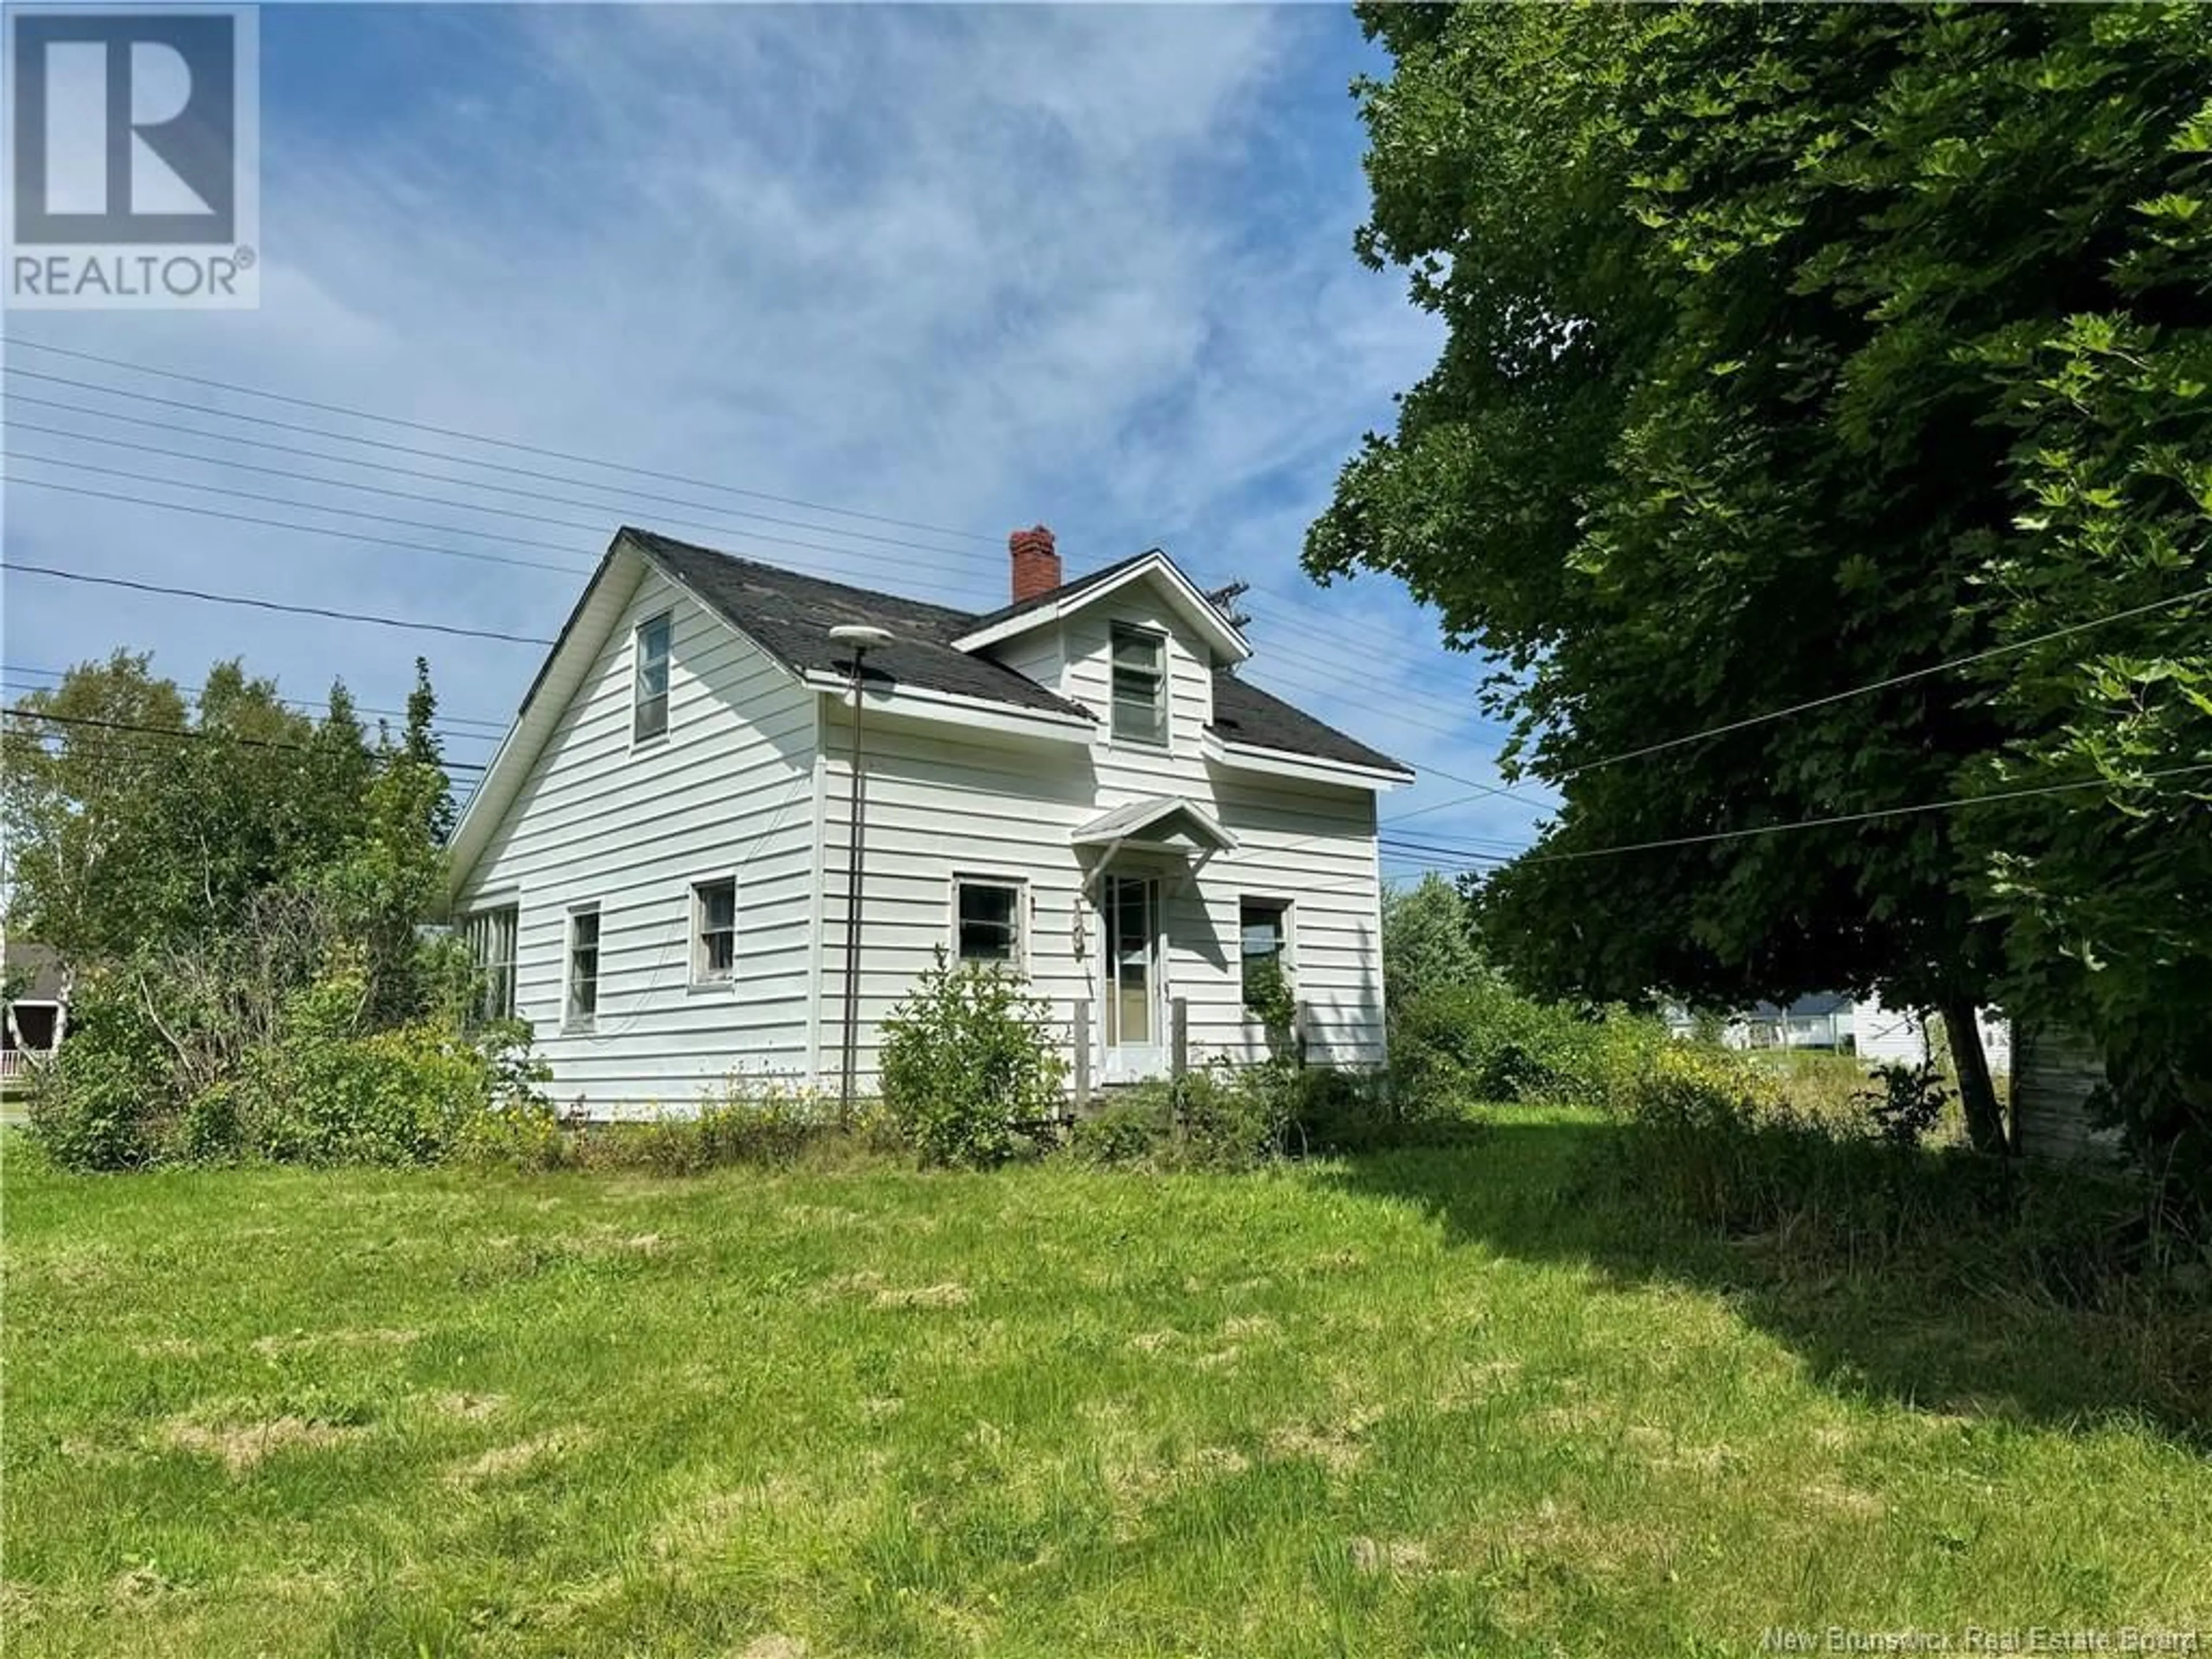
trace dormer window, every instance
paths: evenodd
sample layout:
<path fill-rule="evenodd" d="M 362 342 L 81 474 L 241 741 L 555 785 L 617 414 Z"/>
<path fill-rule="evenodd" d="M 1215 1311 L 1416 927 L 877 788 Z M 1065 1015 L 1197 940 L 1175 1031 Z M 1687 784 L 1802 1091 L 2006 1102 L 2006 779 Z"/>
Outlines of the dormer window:
<path fill-rule="evenodd" d="M 672 631 L 672 615 L 665 613 L 639 623 L 635 638 L 634 743 L 665 737 L 669 726 L 669 672 Z"/>
<path fill-rule="evenodd" d="M 1168 742 L 1164 641 L 1161 635 L 1148 630 L 1115 624 L 1110 631 L 1112 731 L 1115 741 L 1163 746 Z"/>

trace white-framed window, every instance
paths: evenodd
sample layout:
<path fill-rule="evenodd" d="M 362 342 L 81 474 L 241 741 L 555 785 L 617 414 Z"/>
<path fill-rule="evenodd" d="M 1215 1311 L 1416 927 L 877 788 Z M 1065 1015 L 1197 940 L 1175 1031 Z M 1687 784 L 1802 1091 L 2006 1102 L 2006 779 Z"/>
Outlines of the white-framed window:
<path fill-rule="evenodd" d="M 977 875 L 958 875 L 954 878 L 953 923 L 955 953 L 958 961 L 1000 964 L 1019 971 L 1023 967 L 1025 949 L 1024 929 L 1025 888 L 1018 879 Z"/>
<path fill-rule="evenodd" d="M 1165 747 L 1169 737 L 1164 638 L 1152 630 L 1116 623 L 1110 629 L 1112 737 L 1117 741 Z"/>
<path fill-rule="evenodd" d="M 733 876 L 696 882 L 691 887 L 692 980 L 695 984 L 725 982 L 734 977 L 737 884 Z"/>
<path fill-rule="evenodd" d="M 664 736 L 668 730 L 670 664 L 672 640 L 672 613 L 663 613 L 639 623 L 634 640 L 635 675 L 633 742 L 644 742 Z"/>
<path fill-rule="evenodd" d="M 595 1024 L 599 989 L 601 917 L 597 903 L 573 907 L 568 913 L 564 1024 L 570 1029 L 588 1030 Z"/>
<path fill-rule="evenodd" d="M 512 1018 L 516 1013 L 515 968 L 520 906 L 511 903 L 483 907 L 467 915 L 463 924 L 464 937 L 483 981 L 477 1013 L 485 1020 Z"/>
<path fill-rule="evenodd" d="M 1239 902 L 1239 931 L 1242 989 L 1246 1005 L 1250 1006 L 1260 978 L 1272 969 L 1287 980 L 1291 969 L 1291 947 L 1292 906 L 1288 900 L 1245 896 Z"/>

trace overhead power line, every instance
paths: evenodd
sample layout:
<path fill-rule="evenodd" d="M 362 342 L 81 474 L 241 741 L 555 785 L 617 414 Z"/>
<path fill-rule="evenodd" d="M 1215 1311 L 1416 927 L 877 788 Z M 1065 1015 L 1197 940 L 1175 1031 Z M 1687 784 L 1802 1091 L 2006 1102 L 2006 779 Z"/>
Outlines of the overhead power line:
<path fill-rule="evenodd" d="M 570 487 L 586 481 L 501 462 L 386 441 L 171 398 L 95 381 L 52 374 L 11 365 L 6 371 L 11 375 L 204 416 L 374 448 L 466 467 Z M 312 451 L 234 434 L 217 432 L 12 392 L 11 401 L 208 441 L 330 460 L 337 464 L 418 477 L 622 514 L 630 510 L 617 504 L 587 502 L 495 483 L 352 457 Z M 630 489 L 626 492 L 634 501 L 652 502 L 652 518 L 714 529 L 716 533 L 751 534 L 750 530 L 720 526 L 716 520 L 684 520 L 668 514 L 665 507 L 722 514 L 849 538 L 866 535 L 836 526 L 811 525 Z M 1279 626 L 1292 633 L 1332 642 L 1345 631 L 1364 635 L 1399 648 L 1406 643 L 1405 630 L 1333 615 L 1319 624 L 1261 617 L 1261 627 Z M 867 538 L 996 569 L 1000 562 L 975 550 L 933 547 L 884 536 Z M 1321 616 L 1309 601 L 1256 582 L 1251 591 L 1281 601 L 1296 616 Z M 219 457 L 192 457 L 210 466 L 235 465 Z M 949 532 L 981 541 L 995 539 L 974 532 Z M 85 441 L 116 442 L 92 434 L 71 434 Z M 617 486 L 591 483 L 592 488 L 614 489 Z M 852 550 L 835 550 L 854 557 Z M 341 487 L 337 480 L 321 480 Z"/>
<path fill-rule="evenodd" d="M 246 596 L 228 595 L 27 563 L 9 562 L 5 568 L 11 574 L 35 574 L 56 580 L 115 587 L 180 598 L 347 622 L 521 645 L 550 646 L 555 642 L 548 638 L 274 601 Z"/>
<path fill-rule="evenodd" d="M 496 743 L 508 723 L 493 722 L 441 712 L 430 729 L 444 738 L 464 742 Z M 55 690 L 72 671 L 40 668 L 21 665 L 0 665 L 0 686 L 13 687 L 15 694 Z M 271 700 L 287 709 L 305 714 L 328 714 L 328 701 L 279 696 Z M 404 720 L 408 717 L 406 710 L 356 703 L 351 705 L 354 714 Z M 203 700 L 201 695 L 179 684 L 178 697 L 188 707 L 198 707 Z"/>
<path fill-rule="evenodd" d="M 26 720 L 47 722 L 70 727 L 92 729 L 108 733 L 189 740 L 228 741 L 249 747 L 304 753 L 315 753 L 313 744 L 285 739 L 267 738 L 193 727 L 173 727 L 95 717 L 66 714 L 12 704 L 0 707 L 0 714 Z M 447 770 L 483 770 L 480 763 L 441 762 Z"/>
<path fill-rule="evenodd" d="M 581 563 L 562 564 L 501 554 L 428 546 L 420 543 L 364 532 L 272 519 L 266 516 L 124 494 L 52 480 L 10 475 L 9 483 L 112 501 L 126 505 L 161 509 L 303 534 L 402 550 L 429 556 L 526 568 L 548 570 L 564 574 L 580 574 L 590 567 Z M 180 487 L 203 489 L 229 495 L 242 495 L 250 500 L 273 501 L 340 515 L 357 516 L 410 527 L 422 527 L 442 533 L 491 534 L 384 515 L 305 503 L 164 479 L 145 481 L 180 483 Z M 1431 767 L 1422 769 L 1466 785 L 1480 796 L 1500 795 L 1538 806 L 1548 805 L 1501 786 L 1489 785 Z M 1402 711 L 1392 710 L 1385 717 L 1425 726 L 1443 735 L 1455 737 L 1458 733 L 1432 722 L 1407 720 Z M 492 538 L 524 546 L 558 550 L 556 544 L 529 541 L 526 538 L 493 535 Z M 1354 706 L 1373 710 L 1373 706 L 1344 696 L 1339 687 L 1319 688 Z M 1433 808 L 1421 808 L 1398 817 L 1409 817 Z M 99 472 L 116 470 L 85 466 L 85 470 Z M 124 473 L 119 476 L 137 480 L 144 475 Z M 1291 653 L 1282 653 L 1285 659 L 1293 662 L 1300 660 Z M 46 457 L 23 456 L 18 459 L 45 460 Z M 1279 668 L 1268 669 L 1271 677 Z M 26 570 L 37 567 L 17 566 Z"/>
<path fill-rule="evenodd" d="M 554 494 L 439 471 L 355 458 L 326 451 L 215 434 L 200 434 L 165 422 L 149 421 L 103 410 L 84 410 L 72 405 L 10 393 L 9 404 L 31 404 L 89 415 L 94 418 L 131 422 L 163 431 L 199 436 L 277 453 L 438 483 L 622 516 L 628 511 L 620 502 Z M 19 420 L 10 415 L 4 424 L 14 429 L 235 471 L 249 471 L 311 483 L 447 506 L 459 510 L 505 516 L 604 532 L 605 520 L 585 526 L 520 512 L 508 507 L 428 497 L 348 479 L 319 477 L 287 467 L 276 467 Z M 726 513 L 729 517 L 715 520 L 687 519 L 653 508 L 659 521 L 804 548 L 817 548 L 816 544 L 787 541 L 730 521 L 743 518 L 784 527 L 813 530 L 878 544 L 949 556 L 955 551 L 900 538 L 699 504 L 675 503 L 679 506 Z M 465 465 L 487 465 L 465 458 L 447 457 Z M 843 548 L 816 549 L 857 556 Z M 910 568 L 912 561 L 902 561 L 900 568 Z"/>
<path fill-rule="evenodd" d="M 2203 586 L 2033 635 L 1697 732 L 1642 745 L 1571 768 L 1559 775 L 1561 782 L 1611 765 L 1656 754 L 1792 716 L 1947 672 L 2029 649 L 2114 623 L 2212 597 L 2212 586 Z M 1465 804 L 1469 797 L 1456 797 L 1398 814 L 1395 822 Z"/>
<path fill-rule="evenodd" d="M 620 462 L 603 459 L 529 443 L 265 390 L 54 345 L 15 335 L 0 336 L 6 343 L 111 368 L 285 404 L 565 462 L 597 467 L 801 509 L 954 538 L 991 540 L 975 532 L 805 500 Z"/>
<path fill-rule="evenodd" d="M 2100 628 L 2212 596 L 2212 586 L 2204 586 L 2107 614 L 1847 689 L 1691 733 L 1633 748 L 1578 765 L 1560 775 L 1562 781 L 1599 769 L 1718 737 L 1987 660 L 2023 651 Z"/>
<path fill-rule="evenodd" d="M 11 487 L 40 489 L 134 506 L 156 508 L 298 533 L 325 537 L 473 562 L 577 574 L 590 568 L 582 564 L 557 565 L 541 561 L 467 550 L 432 548 L 392 538 L 270 519 L 264 516 L 152 499 L 45 479 L 19 477 L 10 472 L 3 481 Z M 10 564 L 9 568 L 23 569 L 33 567 Z"/>
<path fill-rule="evenodd" d="M 726 495 L 747 495 L 817 511 L 983 543 L 996 539 L 983 534 L 799 500 L 589 457 L 353 407 L 164 369 L 26 339 L 17 343 L 60 356 L 349 418 L 378 422 L 648 478 L 687 483 Z M 321 437 L 336 444 L 360 446 L 435 460 L 445 465 L 497 471 L 543 483 L 575 486 L 573 476 L 323 428 L 136 391 L 131 388 L 9 365 L 9 374 L 211 418 Z M 244 445 L 360 468 L 605 511 L 611 504 L 381 462 L 185 426 L 16 392 L 14 399 L 101 421 L 119 422 L 225 445 Z M 23 460 L 127 480 L 325 515 L 369 520 L 444 536 L 459 536 L 554 551 L 569 550 L 555 544 L 459 525 L 436 524 L 319 501 L 264 495 L 182 478 L 129 471 L 51 455 L 25 455 Z M 524 518 L 559 527 L 600 533 L 601 526 L 360 483 L 138 443 L 111 436 L 11 421 L 13 426 L 74 441 L 108 445 L 202 465 L 258 471 L 329 489 L 377 494 L 454 511 Z M 366 535 L 323 526 L 265 520 L 179 501 L 123 495 L 45 478 L 18 478 L 26 485 L 294 532 L 484 562 L 568 570 L 582 568 L 449 548 L 427 548 L 392 538 Z M 1270 669 L 1291 678 L 1287 667 L 1308 660 L 1332 678 L 1314 689 L 1345 704 L 1457 739 L 1466 724 L 1496 725 L 1450 707 L 1449 725 L 1408 714 L 1401 703 L 1384 709 L 1347 695 L 1340 675 L 1342 665 L 1279 650 L 1268 652 Z M 981 552 L 931 546 L 840 526 L 815 525 L 724 507 L 718 510 L 741 518 L 896 546 L 986 565 L 994 562 Z M 1273 618 L 1266 620 L 1290 633 L 1305 633 L 1334 647 L 1347 629 L 1402 645 L 1406 631 L 1331 616 L 1323 626 Z M 893 560 L 854 549 L 770 535 L 750 527 L 728 527 L 737 534 L 856 562 L 890 564 Z M 1427 771 L 1462 782 L 1480 793 L 1546 805 L 1505 787 L 1458 778 L 1433 767 Z M 1259 586 L 1254 590 L 1280 598 L 1293 614 L 1318 615 L 1310 605 Z M 704 502 L 678 502 L 690 509 L 715 510 Z M 720 530 L 706 520 L 677 521 Z M 912 575 L 913 561 L 902 561 L 896 567 Z"/>
<path fill-rule="evenodd" d="M 1515 855 L 1428 848 L 1384 836 L 1378 842 L 1388 853 L 1409 854 L 1404 861 L 1419 862 L 1437 859 L 1449 861 L 1540 864 L 1574 861 L 1745 839 L 2044 796 L 2108 787 L 2108 779 L 2093 778 L 1776 823 L 1547 854 L 1531 852 Z M 2142 775 L 2145 779 L 2160 780 L 2212 772 L 2212 761 L 2151 770 Z"/>
<path fill-rule="evenodd" d="M 1560 862 L 1749 838 L 1988 804 L 2108 787 L 2106 778 L 2095 778 L 1844 813 L 1729 830 L 1722 830 L 1532 856 L 1527 861 L 1533 863 Z M 2212 761 L 2148 771 L 2142 775 L 2154 780 L 2212 772 Z"/>

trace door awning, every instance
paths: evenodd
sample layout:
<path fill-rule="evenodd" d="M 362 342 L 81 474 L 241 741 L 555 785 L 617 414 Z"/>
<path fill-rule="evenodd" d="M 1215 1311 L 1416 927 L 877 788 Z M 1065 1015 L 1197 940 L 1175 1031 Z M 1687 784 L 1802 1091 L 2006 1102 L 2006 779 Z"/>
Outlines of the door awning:
<path fill-rule="evenodd" d="M 1071 831 L 1071 842 L 1079 848 L 1139 844 L 1159 850 L 1182 850 L 1206 855 L 1236 849 L 1237 839 L 1202 807 L 1179 796 L 1146 797 L 1110 811 Z"/>
<path fill-rule="evenodd" d="M 1141 799 L 1109 811 L 1071 831 L 1071 843 L 1081 853 L 1091 855 L 1084 885 L 1090 890 L 1122 854 L 1139 854 L 1140 862 L 1158 866 L 1162 860 L 1172 860 L 1192 878 L 1218 853 L 1235 850 L 1237 839 L 1202 807 L 1181 797 L 1163 796 Z"/>

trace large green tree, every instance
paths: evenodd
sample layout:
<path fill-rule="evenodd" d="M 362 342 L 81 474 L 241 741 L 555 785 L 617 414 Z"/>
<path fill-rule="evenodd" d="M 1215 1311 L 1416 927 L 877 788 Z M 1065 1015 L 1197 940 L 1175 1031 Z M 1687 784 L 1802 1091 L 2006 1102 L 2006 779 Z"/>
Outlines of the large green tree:
<path fill-rule="evenodd" d="M 8 917 L 11 933 L 51 945 L 71 963 L 118 962 L 200 940 L 235 925 L 255 894 L 280 884 L 336 884 L 378 912 L 373 925 L 397 941 L 435 903 L 438 846 L 452 821 L 452 798 L 432 720 L 435 702 L 422 663 L 405 730 L 372 746 L 343 684 L 332 685 L 326 716 L 319 722 L 286 705 L 273 682 L 249 676 L 236 660 L 214 665 L 194 698 L 153 672 L 146 655 L 124 653 L 72 668 L 57 687 L 18 697 L 0 733 L 0 816 L 9 848 Z"/>
<path fill-rule="evenodd" d="M 2128 1046 L 2152 1010 L 2212 1012 L 2201 778 L 2173 769 L 2210 758 L 2204 651 L 2207 549 L 2212 33 L 2198 9 L 1372 7 L 1361 15 L 1395 61 L 1389 78 L 1361 83 L 1375 209 L 1360 252 L 1409 270 L 1413 297 L 1449 326 L 1437 368 L 1405 396 L 1396 432 L 1369 438 L 1308 540 L 1310 569 L 1389 571 L 1439 610 L 1450 638 L 1502 659 L 1488 699 L 1518 726 L 1517 763 L 1560 787 L 1565 805 L 1537 849 L 1490 882 L 1482 908 L 1490 947 L 1526 981 L 1601 998 L 1668 990 L 1695 1000 L 1863 988 L 1953 1015 L 1977 1140 L 2003 1143 L 1964 1012 L 1992 992 Z M 2168 1134 L 2206 1118 L 2205 1076 L 2167 1045 Z M 2140 619 L 2027 649 L 2011 648 L 2066 624 L 2152 604 Z M 2063 784 L 2063 792 L 1932 811 L 1923 804 Z M 1998 647 L 2006 652 L 1966 670 L 1922 671 Z M 1881 681 L 1884 690 L 1757 718 Z"/>

